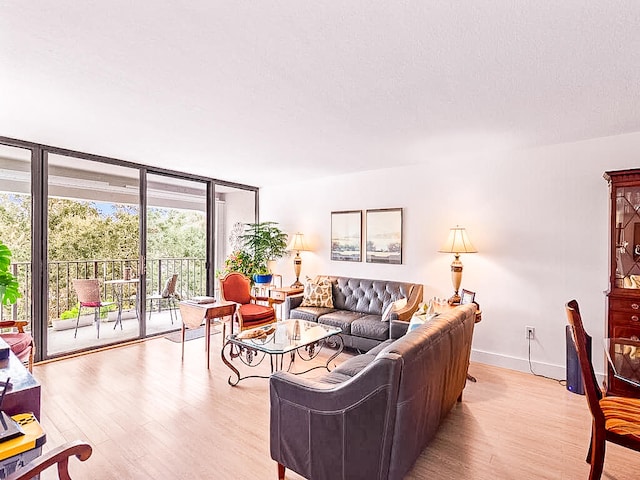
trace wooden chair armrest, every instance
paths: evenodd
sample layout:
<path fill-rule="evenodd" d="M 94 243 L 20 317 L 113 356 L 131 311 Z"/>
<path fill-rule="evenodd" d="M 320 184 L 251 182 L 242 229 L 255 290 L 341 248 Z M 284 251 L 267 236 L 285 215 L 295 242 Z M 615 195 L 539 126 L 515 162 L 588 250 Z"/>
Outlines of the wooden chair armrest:
<path fill-rule="evenodd" d="M 57 447 L 35 459 L 14 473 L 6 477 L 6 480 L 28 480 L 39 474 L 46 469 L 57 464 L 58 475 L 60 480 L 71 480 L 68 470 L 68 463 L 69 457 L 75 455 L 81 462 L 86 460 L 92 455 L 92 447 L 88 444 L 77 440 L 75 441 L 66 443 Z"/>
<path fill-rule="evenodd" d="M 8 320 L 6 321 L 1 321 L 0 324 L 0 328 L 17 328 L 19 333 L 25 333 L 24 331 L 24 327 L 28 325 L 28 322 L 24 321 L 18 321 Z"/>

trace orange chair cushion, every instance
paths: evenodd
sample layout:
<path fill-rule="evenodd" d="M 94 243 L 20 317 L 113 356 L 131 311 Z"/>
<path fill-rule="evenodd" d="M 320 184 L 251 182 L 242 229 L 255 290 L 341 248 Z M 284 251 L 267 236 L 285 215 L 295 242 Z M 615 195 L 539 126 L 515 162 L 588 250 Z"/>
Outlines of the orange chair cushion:
<path fill-rule="evenodd" d="M 255 304 L 245 304 L 239 306 L 239 312 L 242 317 L 244 324 L 251 323 L 259 322 L 263 322 L 271 319 L 275 321 L 275 313 L 273 308 L 261 305 Z"/>
<path fill-rule="evenodd" d="M 600 400 L 600 404 L 605 418 L 605 426 L 606 430 L 617 434 L 631 437 L 640 441 L 640 399 L 617 397 L 605 397 Z"/>
<path fill-rule="evenodd" d="M 33 339 L 31 335 L 27 333 L 3 333 L 1 336 L 3 340 L 7 343 L 15 355 L 18 356 L 26 350 L 31 347 L 33 343 Z"/>

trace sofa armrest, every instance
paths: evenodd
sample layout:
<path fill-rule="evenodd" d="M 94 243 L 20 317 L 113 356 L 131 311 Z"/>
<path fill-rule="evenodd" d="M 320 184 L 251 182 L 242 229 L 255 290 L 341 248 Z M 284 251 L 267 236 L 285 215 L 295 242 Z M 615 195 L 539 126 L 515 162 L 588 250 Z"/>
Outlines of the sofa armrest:
<path fill-rule="evenodd" d="M 390 325 L 389 338 L 394 340 L 399 338 L 405 335 L 408 329 L 410 322 L 402 320 L 391 320 Z"/>
<path fill-rule="evenodd" d="M 283 305 L 284 311 L 284 318 L 289 318 L 291 310 L 300 306 L 304 297 L 304 294 L 297 294 L 295 295 L 287 296 Z"/>
<path fill-rule="evenodd" d="M 270 377 L 270 445 L 271 457 L 280 464 L 307 478 L 323 479 L 374 478 L 387 478 L 396 408 L 392 407 L 397 400 L 401 360 L 395 353 L 382 355 L 356 375 L 338 384 L 308 379 L 284 372 L 277 372 Z"/>

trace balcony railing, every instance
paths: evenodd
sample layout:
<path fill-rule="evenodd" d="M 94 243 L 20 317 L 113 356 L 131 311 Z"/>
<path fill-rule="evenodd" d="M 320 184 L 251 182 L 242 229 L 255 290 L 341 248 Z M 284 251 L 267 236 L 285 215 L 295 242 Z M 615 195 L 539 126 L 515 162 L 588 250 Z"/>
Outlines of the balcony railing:
<path fill-rule="evenodd" d="M 115 301 L 115 286 L 104 285 L 104 280 L 123 279 L 125 267 L 133 268 L 132 276 L 137 276 L 139 262 L 135 259 L 107 259 L 97 260 L 56 261 L 48 263 L 48 324 L 66 310 L 71 310 L 77 303 L 77 297 L 71 281 L 76 278 L 99 278 L 101 285 L 101 293 L 105 301 Z M 202 258 L 159 258 L 157 259 L 147 259 L 147 281 L 146 288 L 148 293 L 161 292 L 168 277 L 176 273 L 178 277 L 176 290 L 182 299 L 206 294 L 206 260 Z M 32 322 L 31 293 L 32 274 L 30 262 L 18 262 L 11 265 L 12 272 L 17 278 L 21 289 L 22 295 L 17 304 L 0 308 L 0 319 L 12 318 Z M 124 298 L 128 298 L 136 293 L 134 286 L 131 292 L 124 291 Z"/>

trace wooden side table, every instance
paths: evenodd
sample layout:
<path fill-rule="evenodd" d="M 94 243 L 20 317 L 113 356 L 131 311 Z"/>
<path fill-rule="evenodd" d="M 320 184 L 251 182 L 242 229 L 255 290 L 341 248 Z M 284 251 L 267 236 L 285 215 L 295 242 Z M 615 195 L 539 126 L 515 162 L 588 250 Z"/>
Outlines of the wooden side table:
<path fill-rule="evenodd" d="M 235 313 L 237 305 L 235 302 L 223 301 L 218 301 L 211 303 L 204 303 L 200 304 L 188 301 L 181 301 L 179 305 L 182 321 L 181 339 L 182 345 L 182 359 L 184 359 L 184 345 L 186 328 L 199 328 L 204 320 L 205 324 L 205 345 L 207 360 L 207 369 L 210 369 L 210 345 L 211 323 L 217 324 L 222 323 L 223 327 L 223 344 L 226 337 L 226 322 L 218 320 L 227 316 L 231 317 L 231 330 L 233 330 L 233 316 Z"/>
<path fill-rule="evenodd" d="M 304 292 L 304 287 L 281 287 L 279 288 L 271 288 L 269 291 L 269 297 L 275 301 L 273 302 L 281 306 L 286 300 L 288 296 L 296 295 Z M 280 320 L 286 320 L 286 318 L 280 318 Z M 282 312 L 281 313 L 281 317 L 283 317 Z"/>
<path fill-rule="evenodd" d="M 28 370 L 16 356 L 12 351 L 8 358 L 0 361 L 0 381 L 5 381 L 9 378 L 12 385 L 11 389 L 7 391 L 2 404 L 2 410 L 9 415 L 13 415 L 28 412 L 33 413 L 38 420 L 40 419 L 41 399 L 41 386 Z"/>

